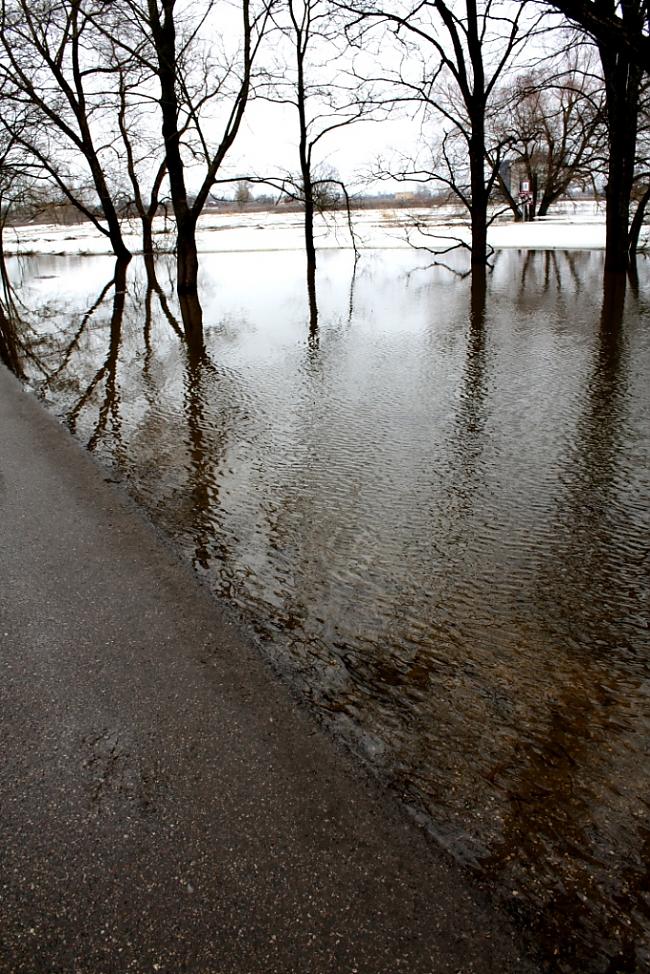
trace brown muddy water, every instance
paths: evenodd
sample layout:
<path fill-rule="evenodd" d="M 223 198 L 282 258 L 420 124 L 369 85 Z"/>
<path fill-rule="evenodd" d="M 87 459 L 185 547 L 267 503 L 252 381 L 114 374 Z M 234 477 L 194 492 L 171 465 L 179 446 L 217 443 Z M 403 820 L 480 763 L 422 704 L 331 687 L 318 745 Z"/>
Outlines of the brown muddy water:
<path fill-rule="evenodd" d="M 206 254 L 202 264 L 207 356 L 191 362 L 175 330 L 174 308 L 146 289 L 140 266 L 131 265 L 123 315 L 109 285 L 113 271 L 109 258 L 31 258 L 12 269 L 22 279 L 24 366 L 29 383 L 188 557 L 213 588 L 253 626 L 269 657 L 323 719 L 374 767 L 443 845 L 490 885 L 538 936 L 551 970 L 608 973 L 650 970 L 650 807 L 649 478 L 650 268 L 642 267 L 639 294 L 629 289 L 622 311 L 602 306 L 602 254 L 500 252 L 485 296 L 467 280 L 439 269 L 423 270 L 412 253 L 386 251 L 364 256 L 354 277 L 348 253 L 321 255 L 319 333 L 309 337 L 300 253 Z M 171 294 L 168 266 L 160 264 L 161 284 Z"/>

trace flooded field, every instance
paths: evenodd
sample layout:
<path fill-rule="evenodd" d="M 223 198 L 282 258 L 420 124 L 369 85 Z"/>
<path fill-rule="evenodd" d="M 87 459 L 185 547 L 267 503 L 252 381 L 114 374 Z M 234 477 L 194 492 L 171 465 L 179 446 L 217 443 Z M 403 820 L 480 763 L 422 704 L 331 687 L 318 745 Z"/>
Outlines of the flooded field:
<path fill-rule="evenodd" d="M 206 254 L 202 263 L 206 356 L 190 357 L 179 337 L 167 265 L 159 266 L 160 292 L 151 291 L 137 262 L 130 267 L 126 295 L 114 295 L 110 258 L 25 258 L 12 269 L 22 279 L 22 365 L 31 386 L 172 539 L 209 583 L 255 630 L 267 655 L 321 717 L 376 769 L 444 847 L 474 870 L 536 931 L 552 970 L 609 974 L 650 970 L 650 433 L 650 269 L 642 267 L 639 294 L 629 288 L 624 309 L 602 305 L 602 254 L 501 251 L 485 290 L 406 251 L 365 254 L 354 276 L 348 253 L 322 254 L 318 332 L 309 335 L 301 253 Z"/>

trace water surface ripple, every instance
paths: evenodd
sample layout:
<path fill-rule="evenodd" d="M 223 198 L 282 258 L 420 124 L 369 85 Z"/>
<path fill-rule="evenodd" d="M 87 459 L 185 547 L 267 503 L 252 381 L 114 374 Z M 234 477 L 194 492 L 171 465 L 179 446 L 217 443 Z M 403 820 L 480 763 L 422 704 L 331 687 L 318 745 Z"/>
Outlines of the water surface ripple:
<path fill-rule="evenodd" d="M 157 297 L 146 290 L 139 268 L 131 268 L 124 316 L 117 320 L 110 290 L 92 311 L 113 271 L 107 259 L 26 261 L 22 296 L 33 311 L 26 368 L 36 389 L 85 444 L 126 481 L 133 495 L 226 599 L 253 625 L 267 652 L 324 718 L 374 765 L 450 851 L 489 881 L 539 934 L 552 970 L 599 973 L 650 970 L 649 568 L 648 293 L 650 270 L 642 267 L 640 295 L 628 290 L 622 316 L 602 305 L 601 254 L 501 252 L 484 294 L 477 285 L 439 269 L 418 269 L 415 255 L 386 252 L 362 260 L 354 279 L 347 254 L 324 254 L 320 262 L 320 331 L 309 338 L 300 254 L 211 255 L 203 261 L 207 357 L 189 360 Z"/>

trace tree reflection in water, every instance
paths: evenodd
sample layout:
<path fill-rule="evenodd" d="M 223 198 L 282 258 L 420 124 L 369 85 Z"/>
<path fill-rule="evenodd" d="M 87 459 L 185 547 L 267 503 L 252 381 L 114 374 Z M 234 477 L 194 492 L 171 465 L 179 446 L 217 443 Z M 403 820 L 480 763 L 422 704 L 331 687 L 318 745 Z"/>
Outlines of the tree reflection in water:
<path fill-rule="evenodd" d="M 337 730 L 380 770 L 445 845 L 495 884 L 538 930 L 557 969 L 593 971 L 644 969 L 649 931 L 643 911 L 648 838 L 643 822 L 650 798 L 646 758 L 650 723 L 642 695 L 649 671 L 641 606 L 647 563 L 644 558 L 639 388 L 650 354 L 647 336 L 618 287 L 608 287 L 599 310 L 600 254 L 499 254 L 493 276 L 464 279 L 435 275 L 418 284 L 362 269 L 348 292 L 348 273 L 333 306 L 324 287 L 317 328 L 305 328 L 304 278 L 296 272 L 296 294 L 281 295 L 283 274 L 269 273 L 275 291 L 247 294 L 223 277 L 205 303 L 205 335 L 193 345 L 162 264 L 122 286 L 117 273 L 72 315 L 67 301 L 28 322 L 36 337 L 22 363 L 32 382 L 95 452 L 128 479 L 131 492 L 222 595 L 244 612 L 285 672 Z"/>
<path fill-rule="evenodd" d="M 18 333 L 19 325 L 15 315 L 8 311 L 4 303 L 0 301 L 0 360 L 18 377 L 24 376 L 21 362 L 21 346 Z"/>
<path fill-rule="evenodd" d="M 642 540 L 633 532 L 626 540 L 629 548 L 621 554 L 621 491 L 626 491 L 624 450 L 620 435 L 626 424 L 626 376 L 624 318 L 625 281 L 611 277 L 606 280 L 590 375 L 586 376 L 582 409 L 570 447 L 570 482 L 556 509 L 546 557 L 540 572 L 540 605 L 548 614 L 539 632 L 548 631 L 544 641 L 555 649 L 548 662 L 554 672 L 540 682 L 540 727 L 533 736 L 519 738 L 510 759 L 492 767 L 489 778 L 511 799 L 500 837 L 482 861 L 482 868 L 506 874 L 508 887 L 518 892 L 518 907 L 531 919 L 524 905 L 528 899 L 537 908 L 531 916 L 559 970 L 639 971 L 649 963 L 647 924 L 638 910 L 639 893 L 647 887 L 648 832 L 632 810 L 650 805 L 650 786 L 637 779 L 629 751 L 630 734 L 637 735 L 636 716 L 644 710 L 645 683 L 633 664 L 639 639 L 632 626 L 627 637 L 620 609 L 629 599 L 630 576 L 624 562 L 637 551 L 642 560 Z M 617 869 L 612 857 L 612 848 L 626 849 Z M 599 635 L 586 645 L 583 632 Z"/>

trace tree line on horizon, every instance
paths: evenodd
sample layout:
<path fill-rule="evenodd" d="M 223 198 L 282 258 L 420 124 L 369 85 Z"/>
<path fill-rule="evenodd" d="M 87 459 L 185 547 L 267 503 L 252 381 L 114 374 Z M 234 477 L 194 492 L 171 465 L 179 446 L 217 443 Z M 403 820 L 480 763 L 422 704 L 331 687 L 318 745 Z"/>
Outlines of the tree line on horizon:
<path fill-rule="evenodd" d="M 314 214 L 334 197 L 351 204 L 345 184 L 327 164 L 327 142 L 350 126 L 398 113 L 412 117 L 421 130 L 419 146 L 379 159 L 371 176 L 441 188 L 465 210 L 471 227 L 470 266 L 478 274 L 488 261 L 487 231 L 499 198 L 521 219 L 523 202 L 507 178 L 508 167 L 526 176 L 527 208 L 542 215 L 573 186 L 606 186 L 606 272 L 625 273 L 634 261 L 650 189 L 646 77 L 650 66 L 647 0 L 589 0 L 553 3 L 536 0 L 404 0 L 384 6 L 379 0 L 187 0 L 2 0 L 0 7 L 0 201 L 2 226 L 29 201 L 57 200 L 74 208 L 108 239 L 117 260 L 125 265 L 131 256 L 122 231 L 125 211 L 138 216 L 144 260 L 153 274 L 153 221 L 163 205 L 173 213 L 177 292 L 187 339 L 201 341 L 202 315 L 198 292 L 197 222 L 219 187 L 259 183 L 300 204 L 304 214 L 308 290 L 312 320 L 316 315 Z M 297 163 L 291 172 L 235 172 L 227 165 L 251 103 L 261 101 L 293 113 Z"/>

